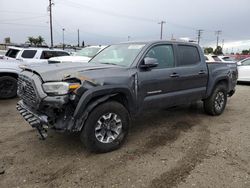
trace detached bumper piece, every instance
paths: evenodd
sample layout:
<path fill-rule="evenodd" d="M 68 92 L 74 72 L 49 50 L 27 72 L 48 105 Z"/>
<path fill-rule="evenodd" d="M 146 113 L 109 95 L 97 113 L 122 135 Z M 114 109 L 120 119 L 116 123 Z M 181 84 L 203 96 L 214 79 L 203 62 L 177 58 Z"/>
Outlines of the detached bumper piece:
<path fill-rule="evenodd" d="M 40 136 L 42 140 L 45 140 L 47 136 L 48 125 L 47 116 L 43 115 L 40 115 L 35 113 L 30 110 L 24 105 L 22 101 L 19 101 L 16 107 L 19 112 L 23 117 L 32 127 L 37 129 Z"/>

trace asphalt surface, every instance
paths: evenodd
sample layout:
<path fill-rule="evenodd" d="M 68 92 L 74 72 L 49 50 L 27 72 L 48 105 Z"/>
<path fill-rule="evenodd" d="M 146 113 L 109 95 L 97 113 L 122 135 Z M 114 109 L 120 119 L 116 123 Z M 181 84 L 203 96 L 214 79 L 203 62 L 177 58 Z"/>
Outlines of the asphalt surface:
<path fill-rule="evenodd" d="M 138 119 L 133 121 L 128 140 L 121 149 L 110 153 L 102 154 L 91 154 L 84 148 L 76 134 L 72 135 L 50 132 L 47 141 L 39 140 L 36 131 L 29 126 L 16 111 L 15 106 L 18 99 L 0 101 L 0 188 L 17 187 L 113 187 L 174 187 L 185 188 L 189 187 L 234 188 L 250 188 L 250 86 L 239 85 L 235 95 L 228 100 L 228 104 L 223 115 L 216 117 L 209 116 L 204 113 L 201 102 L 195 105 L 148 112 Z"/>

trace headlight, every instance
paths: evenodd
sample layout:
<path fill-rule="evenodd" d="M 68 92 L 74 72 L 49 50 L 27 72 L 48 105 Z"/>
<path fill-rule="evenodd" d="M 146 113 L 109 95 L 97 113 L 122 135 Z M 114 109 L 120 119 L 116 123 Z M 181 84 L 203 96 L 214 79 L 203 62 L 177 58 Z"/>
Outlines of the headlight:
<path fill-rule="evenodd" d="M 48 94 L 59 95 L 63 95 L 67 94 L 71 91 L 75 91 L 74 90 L 79 88 L 80 86 L 80 84 L 79 83 L 75 83 L 59 82 L 47 82 L 49 83 L 44 83 L 43 86 L 44 91 Z"/>

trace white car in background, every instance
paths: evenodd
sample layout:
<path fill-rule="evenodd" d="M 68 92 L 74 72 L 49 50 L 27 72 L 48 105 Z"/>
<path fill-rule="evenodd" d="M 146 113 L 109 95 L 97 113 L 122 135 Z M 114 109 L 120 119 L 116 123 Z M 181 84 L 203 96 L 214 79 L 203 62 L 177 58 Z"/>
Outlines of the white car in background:
<path fill-rule="evenodd" d="M 7 50 L 0 50 L 0 59 L 3 59 L 5 55 L 6 51 Z"/>
<path fill-rule="evenodd" d="M 220 62 L 231 63 L 236 63 L 236 61 L 232 58 L 229 56 L 218 56 L 218 58 L 222 61 Z"/>
<path fill-rule="evenodd" d="M 206 62 L 210 63 L 215 62 L 221 62 L 220 58 L 216 55 L 205 55 L 205 58 Z"/>
<path fill-rule="evenodd" d="M 88 46 L 78 51 L 71 56 L 56 57 L 52 58 L 49 59 L 49 63 L 61 63 L 74 62 L 85 63 L 90 62 L 88 61 L 94 57 L 94 56 L 108 46 Z"/>
<path fill-rule="evenodd" d="M 17 81 L 18 75 L 21 70 L 21 68 L 19 68 L 20 64 L 20 61 L 14 60 L 2 60 L 1 58 L 0 63 L 0 99 L 6 99 L 15 97 L 17 93 Z"/>
<path fill-rule="evenodd" d="M 10 60 L 18 60 L 22 62 L 29 63 L 37 63 L 48 62 L 48 59 L 52 57 L 63 56 L 68 56 L 69 54 L 68 52 L 58 49 L 41 48 L 25 47 L 9 47 L 8 50 L 3 58 L 3 59 Z"/>
<path fill-rule="evenodd" d="M 238 81 L 241 82 L 250 82 L 250 58 L 245 58 L 247 59 L 242 60 L 238 62 L 237 61 L 238 69 Z"/>

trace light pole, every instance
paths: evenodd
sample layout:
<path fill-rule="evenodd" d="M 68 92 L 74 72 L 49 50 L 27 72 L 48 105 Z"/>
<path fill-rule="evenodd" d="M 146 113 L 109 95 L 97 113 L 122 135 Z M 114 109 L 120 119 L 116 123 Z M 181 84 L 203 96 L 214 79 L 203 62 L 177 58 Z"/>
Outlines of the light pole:
<path fill-rule="evenodd" d="M 163 24 L 167 23 L 164 21 L 160 21 L 162 22 L 157 23 L 161 25 L 160 36 L 161 41 L 163 38 Z"/>
<path fill-rule="evenodd" d="M 62 32 L 63 36 L 62 34 L 63 40 L 62 47 L 64 51 L 64 45 L 65 47 L 64 40 L 64 35 L 65 27 L 64 29 L 63 27 Z"/>

